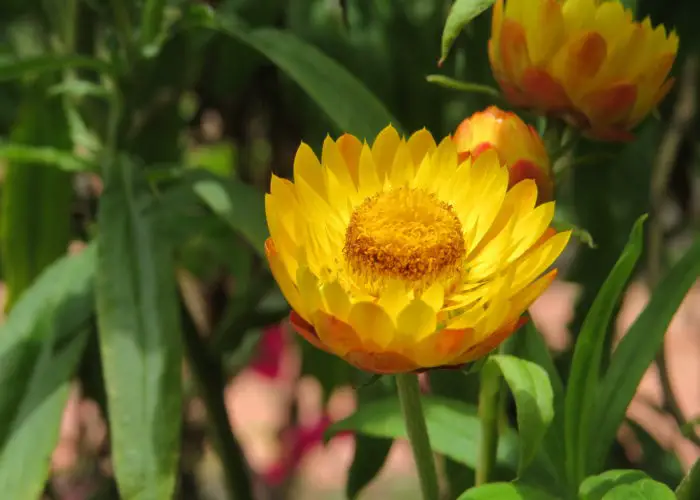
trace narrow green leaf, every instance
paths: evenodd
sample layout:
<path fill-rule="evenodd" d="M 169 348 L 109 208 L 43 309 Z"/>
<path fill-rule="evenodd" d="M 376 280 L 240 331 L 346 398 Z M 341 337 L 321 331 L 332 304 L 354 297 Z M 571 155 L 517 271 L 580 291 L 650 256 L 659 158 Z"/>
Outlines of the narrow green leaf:
<path fill-rule="evenodd" d="M 76 55 L 68 55 L 64 56 L 54 55 L 43 55 L 30 58 L 26 58 L 17 60 L 11 59 L 0 59 L 0 82 L 23 77 L 29 74 L 38 74 L 52 72 L 74 68 L 79 68 L 92 69 L 99 72 L 109 74 L 114 72 L 114 68 L 107 62 L 97 59 Z"/>
<path fill-rule="evenodd" d="M 636 470 L 611 470 L 596 476 L 586 478 L 581 484 L 579 491 L 579 500 L 675 500 L 675 494 L 665 485 L 653 480 L 640 471 Z"/>
<path fill-rule="evenodd" d="M 465 92 L 485 94 L 497 98 L 501 97 L 500 92 L 496 89 L 487 85 L 470 82 L 464 82 L 443 75 L 433 74 L 426 77 L 427 81 L 449 89 Z"/>
<path fill-rule="evenodd" d="M 142 10 L 141 27 L 141 42 L 142 46 L 148 46 L 156 40 L 160 34 L 163 24 L 163 15 L 166 2 L 165 0 L 146 0 Z"/>
<path fill-rule="evenodd" d="M 439 64 L 443 63 L 447 57 L 453 43 L 463 28 L 475 18 L 494 4 L 496 0 L 455 0 L 451 8 L 445 23 L 442 35 L 441 46 L 441 55 Z"/>
<path fill-rule="evenodd" d="M 595 243 L 592 236 L 588 231 L 560 218 L 555 215 L 551 225 L 556 230 L 559 232 L 568 231 L 572 231 L 572 235 L 578 239 L 583 244 L 594 250 L 597 246 Z"/>
<path fill-rule="evenodd" d="M 69 172 L 83 172 L 96 170 L 96 166 L 92 163 L 84 159 L 69 152 L 49 147 L 35 146 L 31 146 L 13 143 L 0 143 L 0 158 L 14 164 L 33 164 L 54 167 Z"/>
<path fill-rule="evenodd" d="M 182 349 L 172 250 L 165 240 L 158 235 L 144 211 L 153 201 L 145 187 L 141 174 L 129 160 L 121 157 L 118 164 L 112 165 L 105 183 L 98 216 L 100 231 L 98 241 L 97 303 L 99 335 L 108 399 L 110 427 L 115 473 L 122 498 L 139 500 L 171 498 L 175 487 L 179 454 L 182 401 L 181 373 Z"/>
<path fill-rule="evenodd" d="M 537 364 L 508 355 L 491 355 L 483 370 L 497 370 L 501 372 L 513 395 L 515 401 L 520 439 L 520 458 L 517 472 L 521 475 L 534 458 L 554 416 L 553 403 L 553 391 L 546 371 Z"/>
<path fill-rule="evenodd" d="M 371 141 L 381 129 L 392 123 L 399 130 L 399 123 L 379 100 L 354 76 L 345 68 L 316 48 L 290 33 L 278 30 L 266 28 L 247 30 L 234 18 L 219 16 L 208 25 L 235 38 L 261 53 L 277 66 L 301 87 L 331 119 L 341 131 L 353 134 L 359 138 Z"/>
<path fill-rule="evenodd" d="M 472 468 L 476 467 L 480 426 L 475 407 L 462 402 L 434 396 L 422 398 L 428 431 L 433 450 Z M 336 422 L 327 430 L 326 438 L 345 430 L 383 438 L 407 438 L 406 429 L 399 402 L 398 397 L 391 397 L 360 406 L 354 414 L 343 420 Z M 498 461 L 515 469 L 517 465 L 518 444 L 516 435 L 511 429 L 502 433 L 499 440 Z"/>
<path fill-rule="evenodd" d="M 687 252 L 672 268 L 653 292 L 650 301 L 623 338 L 613 354 L 609 368 L 601 383 L 600 389 L 595 398 L 595 407 L 590 424 L 590 432 L 594 432 L 595 438 L 591 440 L 588 456 L 589 470 L 594 472 L 602 468 L 609 449 L 614 440 L 627 408 L 644 374 L 662 345 L 665 333 L 673 317 L 688 291 L 700 274 L 700 237 L 693 244 Z"/>
<path fill-rule="evenodd" d="M 24 293 L 0 328 L 0 384 L 4 388 L 0 393 L 0 490 L 5 498 L 20 499 L 38 498 L 42 492 L 49 470 L 50 458 L 58 439 L 61 417 L 69 392 L 71 379 L 76 369 L 87 338 L 86 326 L 94 310 L 93 280 L 95 269 L 95 247 L 91 244 L 79 254 L 61 258 L 43 272 L 31 287 Z"/>
<path fill-rule="evenodd" d="M 700 459 L 697 459 L 691 469 L 678 486 L 675 492 L 677 500 L 692 500 L 700 498 Z"/>
<path fill-rule="evenodd" d="M 193 189 L 205 204 L 216 214 L 220 217 L 233 229 L 241 234 L 261 256 L 264 256 L 264 244 L 269 234 L 267 228 L 264 209 L 264 195 L 254 187 L 232 179 L 226 179 L 212 175 L 203 175 L 201 179 L 194 182 Z"/>
<path fill-rule="evenodd" d="M 596 401 L 600 367 L 605 339 L 614 309 L 642 251 L 643 243 L 643 222 L 647 216 L 643 216 L 635 223 L 628 242 L 616 264 L 603 285 L 585 319 L 575 347 L 567 389 L 565 404 L 565 443 L 567 470 L 567 476 L 571 485 L 579 484 L 585 475 L 586 463 L 586 454 L 593 441 L 598 441 L 597 430 L 594 438 L 589 434 L 593 408 Z"/>
<path fill-rule="evenodd" d="M 8 291 L 7 310 L 11 308 L 22 293 L 44 268 L 66 252 L 70 236 L 70 206 L 72 199 L 71 175 L 45 163 L 27 163 L 20 165 L 9 162 L 3 185 L 2 206 L 0 210 L 0 242 L 2 246 L 4 274 Z M 11 133 L 11 140 L 16 144 L 15 151 L 22 148 L 21 144 L 28 145 L 23 149 L 31 150 L 33 145 L 47 145 L 68 149 L 71 144 L 64 115 L 58 99 L 47 99 L 45 85 L 37 84 L 25 87 L 22 104 L 17 122 Z M 0 146 L 0 154 L 4 146 Z"/>
<path fill-rule="evenodd" d="M 511 483 L 494 483 L 472 488 L 468 490 L 459 496 L 458 500 L 552 500 L 556 500 L 556 498 L 551 496 L 547 493 L 533 487 Z"/>

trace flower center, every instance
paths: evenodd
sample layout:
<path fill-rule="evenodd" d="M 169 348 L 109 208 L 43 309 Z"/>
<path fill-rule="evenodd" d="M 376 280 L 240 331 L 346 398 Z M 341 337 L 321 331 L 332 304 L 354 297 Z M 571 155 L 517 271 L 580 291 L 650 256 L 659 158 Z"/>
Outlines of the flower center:
<path fill-rule="evenodd" d="M 428 285 L 436 280 L 452 276 L 459 272 L 465 253 L 465 246 L 461 224 L 451 205 L 437 199 L 434 195 L 423 190 L 401 187 L 369 197 L 353 211 L 346 233 L 344 254 L 351 271 L 371 287 L 388 278 L 411 282 L 415 285 Z"/>

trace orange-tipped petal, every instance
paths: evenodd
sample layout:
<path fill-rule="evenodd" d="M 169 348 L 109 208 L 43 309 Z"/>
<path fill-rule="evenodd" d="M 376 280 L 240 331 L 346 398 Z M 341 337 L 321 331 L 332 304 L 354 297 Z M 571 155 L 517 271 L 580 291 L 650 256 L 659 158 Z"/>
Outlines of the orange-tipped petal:
<path fill-rule="evenodd" d="M 381 374 L 392 374 L 405 373 L 415 371 L 421 367 L 405 356 L 399 353 L 390 351 L 375 352 L 359 351 L 351 351 L 344 356 L 344 359 L 358 368 L 369 372 Z"/>
<path fill-rule="evenodd" d="M 515 106 L 530 109 L 545 115 L 563 119 L 590 137 L 612 141 L 625 141 L 633 137 L 631 132 L 667 93 L 670 87 L 668 76 L 678 53 L 678 36 L 661 26 L 654 27 L 648 17 L 639 23 L 618 1 L 606 2 L 595 0 L 508 0 L 504 5 L 500 3 L 493 9 L 492 32 L 488 47 L 488 53 L 494 76 L 507 100 Z"/>
<path fill-rule="evenodd" d="M 307 322 L 298 314 L 292 310 L 290 314 L 290 322 L 295 331 L 315 347 L 328 352 L 331 352 L 329 348 L 322 343 L 318 337 L 312 325 Z"/>

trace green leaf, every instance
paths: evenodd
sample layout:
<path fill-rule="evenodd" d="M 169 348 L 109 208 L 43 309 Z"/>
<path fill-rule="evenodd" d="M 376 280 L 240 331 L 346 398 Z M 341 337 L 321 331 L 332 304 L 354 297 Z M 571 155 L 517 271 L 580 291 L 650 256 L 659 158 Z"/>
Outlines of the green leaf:
<path fill-rule="evenodd" d="M 264 194 L 252 186 L 233 179 L 226 179 L 212 175 L 202 175 L 201 179 L 195 181 L 193 188 L 196 193 L 207 206 L 233 229 L 238 232 L 249 242 L 259 255 L 264 256 L 264 247 L 265 241 L 269 235 L 264 210 Z"/>
<path fill-rule="evenodd" d="M 676 498 L 679 500 L 691 500 L 700 498 L 700 459 L 697 459 L 691 469 L 678 486 L 675 492 Z"/>
<path fill-rule="evenodd" d="M 172 250 L 165 239 L 159 236 L 144 212 L 153 202 L 136 168 L 127 158 L 119 157 L 118 163 L 110 166 L 99 211 L 97 302 L 99 336 L 108 400 L 111 437 L 115 473 L 121 496 L 127 499 L 156 499 L 172 497 L 177 477 L 180 443 L 182 400 L 181 374 L 182 348 Z"/>
<path fill-rule="evenodd" d="M 473 405 L 440 397 L 424 396 L 422 400 L 429 435 L 433 450 L 472 468 L 476 467 L 478 445 L 480 433 L 480 423 Z M 340 431 L 352 431 L 371 436 L 385 438 L 407 438 L 406 430 L 398 398 L 394 396 L 360 406 L 353 415 L 330 426 L 326 434 L 326 439 Z M 498 456 L 499 463 L 508 465 L 514 470 L 517 465 L 517 437 L 511 429 L 500 434 Z"/>
<path fill-rule="evenodd" d="M 625 335 L 614 352 L 607 372 L 595 397 L 595 407 L 589 428 L 595 437 L 591 442 L 588 455 L 589 471 L 596 471 L 602 468 L 610 446 L 623 419 L 628 405 L 635 393 L 641 379 L 663 343 L 664 335 L 673 317 L 688 291 L 700 274 L 700 238 L 698 238 L 680 260 L 675 264 L 653 292 L 648 304 Z"/>
<path fill-rule="evenodd" d="M 26 499 L 37 498 L 41 495 L 49 470 L 50 458 L 58 439 L 62 412 L 68 397 L 71 379 L 78 365 L 87 337 L 87 325 L 93 313 L 94 295 L 95 247 L 91 244 L 79 254 L 61 258 L 43 272 L 31 287 L 24 293 L 0 328 L 0 383 L 3 388 L 0 392 L 0 489 L 6 498 Z"/>
<path fill-rule="evenodd" d="M 166 0 L 146 0 L 143 6 L 141 22 L 141 44 L 145 47 L 154 42 L 160 35 L 163 25 L 164 10 L 166 4 Z"/>
<path fill-rule="evenodd" d="M 501 96 L 500 92 L 496 89 L 487 85 L 470 82 L 464 82 L 443 75 L 433 74 L 426 77 L 427 81 L 449 89 L 465 92 L 485 94 L 499 99 Z"/>
<path fill-rule="evenodd" d="M 517 336 L 516 340 L 519 344 L 517 353 L 522 358 L 537 364 L 545 370 L 553 390 L 554 417 L 542 445 L 544 453 L 555 466 L 556 473 L 553 478 L 560 481 L 565 475 L 565 454 L 563 441 L 564 435 L 564 401 L 565 395 L 563 383 L 549 352 L 548 348 L 541 334 L 531 320 Z"/>
<path fill-rule="evenodd" d="M 366 139 L 370 142 L 386 125 L 393 124 L 395 128 L 400 129 L 400 125 L 381 102 L 348 70 L 316 48 L 290 33 L 278 30 L 266 28 L 248 30 L 232 17 L 219 16 L 206 22 L 209 27 L 216 29 L 233 37 L 264 55 L 302 88 L 342 131 L 356 135 L 360 140 Z"/>
<path fill-rule="evenodd" d="M 588 231 L 560 218 L 558 218 L 556 214 L 551 225 L 557 232 L 572 231 L 572 235 L 578 239 L 583 244 L 592 249 L 595 249 L 597 245 L 595 243 L 592 236 Z"/>
<path fill-rule="evenodd" d="M 444 62 L 455 40 L 463 28 L 475 18 L 494 4 L 496 0 L 455 0 L 451 8 L 445 23 L 442 35 L 440 65 Z"/>
<path fill-rule="evenodd" d="M 114 68 L 107 62 L 97 59 L 76 55 L 71 55 L 61 56 L 60 55 L 44 55 L 16 60 L 12 59 L 0 59 L 0 82 L 23 77 L 29 74 L 38 74 L 52 72 L 74 68 L 79 68 L 92 69 L 96 71 L 109 74 L 114 72 Z"/>
<path fill-rule="evenodd" d="M 13 162 L 8 165 L 3 185 L 2 205 L 0 209 L 1 248 L 3 255 L 4 276 L 8 290 L 7 309 L 11 309 L 14 303 L 44 268 L 65 253 L 70 239 L 70 209 L 73 193 L 70 175 L 58 169 L 39 163 L 28 163 L 20 166 Z M 18 119 L 11 133 L 11 140 L 16 143 L 15 150 L 24 148 L 20 144 L 26 144 L 25 150 L 32 150 L 32 145 L 43 144 L 69 149 L 71 144 L 60 100 L 46 98 L 46 87 L 40 83 L 25 87 Z M 0 156 L 4 147 L 0 145 Z"/>
<path fill-rule="evenodd" d="M 346 490 L 347 497 L 352 500 L 358 497 L 361 492 L 375 477 L 383 467 L 393 443 L 391 439 L 368 436 L 360 434 L 355 437 L 355 448 L 353 461 L 349 469 Z M 389 387 L 380 381 L 360 389 L 357 393 L 359 407 L 386 396 L 389 391 Z"/>
<path fill-rule="evenodd" d="M 642 216 L 634 225 L 628 243 L 597 296 L 585 319 L 575 346 L 565 401 L 565 444 L 568 478 L 571 485 L 577 484 L 584 478 L 586 467 L 586 454 L 594 438 L 598 440 L 597 434 L 588 434 L 594 429 L 590 426 L 592 417 L 593 407 L 596 401 L 600 367 L 605 339 L 614 309 L 642 251 L 643 241 L 643 222 L 647 216 Z"/>
<path fill-rule="evenodd" d="M 636 470 L 611 470 L 599 475 L 586 478 L 580 485 L 579 494 L 579 500 L 675 500 L 675 494 L 665 485 L 653 480 L 640 471 Z"/>
<path fill-rule="evenodd" d="M 557 499 L 538 489 L 528 486 L 511 483 L 493 483 L 469 489 L 460 496 L 457 500 L 555 500 Z"/>
<path fill-rule="evenodd" d="M 546 371 L 537 364 L 508 355 L 491 355 L 483 370 L 497 370 L 501 372 L 512 393 L 515 400 L 520 440 L 520 458 L 517 472 L 521 475 L 535 457 L 542 441 L 554 416 L 553 403 L 553 391 Z"/>
<path fill-rule="evenodd" d="M 49 147 L 35 146 L 31 146 L 13 143 L 0 143 L 0 158 L 14 164 L 35 164 L 44 166 L 57 167 L 62 170 L 69 172 L 83 172 L 96 170 L 95 165 L 87 160 L 73 154 L 69 152 Z"/>

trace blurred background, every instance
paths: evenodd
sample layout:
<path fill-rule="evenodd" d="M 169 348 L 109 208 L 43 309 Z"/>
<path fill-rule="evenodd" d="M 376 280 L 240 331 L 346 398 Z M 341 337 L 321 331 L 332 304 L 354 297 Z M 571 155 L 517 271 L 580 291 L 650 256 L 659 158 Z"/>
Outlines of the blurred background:
<path fill-rule="evenodd" d="M 45 266 L 65 253 L 79 253 L 97 230 L 97 209 L 103 185 L 100 174 L 70 162 L 98 162 L 109 138 L 113 84 L 123 99 L 117 131 L 125 148 L 171 204 L 157 226 L 177 241 L 177 277 L 184 327 L 209 340 L 223 381 L 227 418 L 251 468 L 256 494 L 262 499 L 344 499 L 348 480 L 359 490 L 379 472 L 359 498 L 419 498 L 410 450 L 403 440 L 371 439 L 362 446 L 374 446 L 373 463 L 355 459 L 355 435 L 342 433 L 323 445 L 327 424 L 350 415 L 359 402 L 390 390 L 379 383 L 363 388 L 367 377 L 297 339 L 286 323 L 288 310 L 259 252 L 266 232 L 262 199 L 272 173 L 288 177 L 300 140 L 318 152 L 325 136 L 344 132 L 329 115 L 329 106 L 350 111 L 359 134 L 379 131 L 362 117 L 375 111 L 358 107 L 349 88 L 323 86 L 343 67 L 375 96 L 406 134 L 426 126 L 438 138 L 452 133 L 461 120 L 491 104 L 505 105 L 487 93 L 462 92 L 427 82 L 431 73 L 494 87 L 486 53 L 491 11 L 481 14 L 459 37 L 446 62 L 438 68 L 442 32 L 450 0 L 225 0 L 207 2 L 231 26 L 259 35 L 259 45 L 225 31 L 197 28 L 193 8 L 206 8 L 206 2 L 164 1 L 163 33 L 156 33 L 137 57 L 129 53 L 129 38 L 143 35 L 127 22 L 139 17 L 144 2 L 91 0 L 4 0 L 0 8 L 0 193 L 3 221 L 0 300 L 11 303 Z M 700 4 L 691 0 L 637 2 L 637 16 L 677 29 L 682 45 L 675 66 L 676 86 L 659 111 L 637 129 L 638 141 L 625 145 L 583 143 L 576 154 L 589 159 L 561 181 L 557 194 L 557 218 L 587 230 L 596 247 L 574 241 L 562 258 L 560 278 L 535 305 L 530 314 L 550 346 L 563 373 L 570 362 L 572 340 L 598 288 L 616 260 L 638 215 L 653 211 L 660 246 L 640 267 L 619 311 L 613 339 L 621 337 L 647 301 L 650 283 L 685 250 L 700 228 L 697 97 Z M 665 367 L 649 369 L 631 409 L 607 468 L 639 468 L 673 486 L 700 454 L 693 430 L 678 424 L 700 417 L 700 286 L 695 286 L 678 312 L 667 335 Z M 71 500 L 116 498 L 105 419 L 105 397 L 95 331 L 90 337 L 63 416 L 45 497 Z M 178 494 L 181 499 L 226 499 L 222 469 L 208 437 L 204 407 L 187 362 L 183 364 L 185 403 Z M 429 390 L 474 404 L 478 379 L 451 372 L 434 372 L 423 378 Z M 195 200 L 175 187 L 203 175 L 224 182 L 235 203 L 233 210 L 203 184 Z M 125 76 L 108 81 L 78 59 L 64 66 L 67 57 L 96 57 L 117 63 Z M 448 460 L 444 465 L 461 491 L 473 483 L 473 470 Z M 657 193 L 651 188 L 656 170 L 668 172 Z M 273 45 L 281 32 L 295 43 Z M 44 147 L 43 155 L 17 144 Z M 299 51 L 298 41 L 313 52 Z"/>

